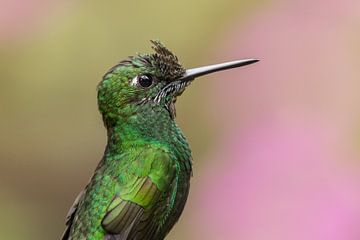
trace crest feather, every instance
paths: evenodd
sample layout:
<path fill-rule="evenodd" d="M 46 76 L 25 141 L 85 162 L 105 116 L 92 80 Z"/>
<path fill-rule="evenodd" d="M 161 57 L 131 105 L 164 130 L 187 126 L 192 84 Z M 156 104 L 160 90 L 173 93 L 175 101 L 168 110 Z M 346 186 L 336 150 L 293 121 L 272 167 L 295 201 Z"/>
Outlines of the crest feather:
<path fill-rule="evenodd" d="M 154 67 L 159 70 L 161 75 L 167 78 L 169 78 L 173 79 L 182 76 L 185 72 L 185 70 L 181 65 L 178 60 L 177 56 L 176 56 L 159 41 L 157 40 L 151 40 L 152 45 L 153 43 L 152 49 L 156 52 L 153 54 L 149 55 L 149 56 Z"/>
<path fill-rule="evenodd" d="M 149 40 L 153 44 L 152 49 L 156 52 L 152 54 L 139 54 L 135 56 L 130 56 L 126 59 L 122 61 L 118 64 L 111 68 L 107 71 L 103 78 L 105 78 L 108 74 L 112 73 L 120 66 L 131 65 L 135 67 L 141 67 L 141 65 L 145 65 L 150 67 L 154 70 L 165 79 L 172 80 L 182 76 L 185 72 L 185 70 L 179 62 L 177 57 L 158 40 Z"/>

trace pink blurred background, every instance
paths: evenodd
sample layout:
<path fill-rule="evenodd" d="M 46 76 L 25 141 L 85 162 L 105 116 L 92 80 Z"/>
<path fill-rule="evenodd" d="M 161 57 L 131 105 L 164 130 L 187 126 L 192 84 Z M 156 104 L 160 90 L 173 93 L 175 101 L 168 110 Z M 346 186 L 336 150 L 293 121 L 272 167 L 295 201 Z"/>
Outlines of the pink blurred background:
<path fill-rule="evenodd" d="M 105 143 L 105 133 L 96 104 L 96 85 L 105 71 L 124 57 L 139 52 L 150 52 L 148 39 L 160 39 L 177 54 L 184 65 L 190 67 L 247 57 L 259 58 L 261 62 L 245 68 L 216 74 L 199 80 L 191 86 L 177 103 L 178 120 L 192 147 L 194 158 L 194 174 L 190 196 L 183 215 L 167 239 L 321 240 L 360 240 L 360 163 L 359 154 L 360 144 L 359 71 L 360 49 L 359 45 L 360 3 L 352 0 L 336 1 L 315 0 L 264 1 L 241 1 L 229 0 L 214 2 L 204 0 L 173 2 L 151 1 L 123 2 L 112 0 L 106 3 L 97 1 L 0 0 L 0 132 L 0 237 L 6 239 L 57 239 L 63 231 L 65 214 L 77 194 L 84 186 L 101 157 Z"/>

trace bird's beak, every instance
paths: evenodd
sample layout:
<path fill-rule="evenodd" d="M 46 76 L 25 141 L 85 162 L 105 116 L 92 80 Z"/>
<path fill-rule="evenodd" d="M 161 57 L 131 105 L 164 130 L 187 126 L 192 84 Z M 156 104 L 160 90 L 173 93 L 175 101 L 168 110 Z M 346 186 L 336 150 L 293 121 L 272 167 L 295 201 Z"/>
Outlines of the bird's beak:
<path fill-rule="evenodd" d="M 156 102 L 160 102 L 162 98 L 171 94 L 173 97 L 172 103 L 174 103 L 177 97 L 182 94 L 186 87 L 191 84 L 192 80 L 198 77 L 215 72 L 228 69 L 240 67 L 258 62 L 260 60 L 254 59 L 247 59 L 243 60 L 240 60 L 211 65 L 186 70 L 184 74 L 180 77 L 166 85 L 155 97 L 154 100 Z"/>
<path fill-rule="evenodd" d="M 186 82 L 191 81 L 196 78 L 205 75 L 215 72 L 244 66 L 258 62 L 260 60 L 254 59 L 247 59 L 243 60 L 239 60 L 228 62 L 217 64 L 206 66 L 190 69 L 186 70 L 185 74 L 181 77 L 178 79 L 182 82 Z"/>

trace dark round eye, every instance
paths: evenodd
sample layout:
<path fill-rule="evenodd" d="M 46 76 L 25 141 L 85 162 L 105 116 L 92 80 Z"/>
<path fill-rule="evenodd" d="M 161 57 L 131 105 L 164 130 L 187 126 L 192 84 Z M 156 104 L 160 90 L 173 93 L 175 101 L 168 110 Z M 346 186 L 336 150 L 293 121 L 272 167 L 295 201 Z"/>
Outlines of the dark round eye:
<path fill-rule="evenodd" d="M 138 78 L 138 82 L 140 85 L 141 86 L 146 88 L 151 86 L 153 82 L 152 76 L 148 75 L 140 75 Z"/>

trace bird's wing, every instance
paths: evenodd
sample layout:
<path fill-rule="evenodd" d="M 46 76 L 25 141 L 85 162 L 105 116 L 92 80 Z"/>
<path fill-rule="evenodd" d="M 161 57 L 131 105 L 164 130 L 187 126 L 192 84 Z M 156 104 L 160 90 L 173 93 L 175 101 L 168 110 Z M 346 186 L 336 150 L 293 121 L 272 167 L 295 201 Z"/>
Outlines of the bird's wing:
<path fill-rule="evenodd" d="M 175 174 L 175 163 L 171 159 L 169 154 L 165 151 L 161 149 L 153 149 L 149 148 L 128 162 L 126 168 L 127 174 L 123 175 L 123 179 L 124 185 L 120 185 L 120 190 L 109 205 L 102 221 L 102 226 L 107 233 L 105 240 L 118 240 L 135 239 L 139 240 L 151 239 L 160 225 L 159 214 L 163 214 L 163 209 L 166 205 L 167 197 L 164 197 L 173 183 Z"/>
<path fill-rule="evenodd" d="M 74 217 L 77 210 L 78 204 L 81 198 L 83 197 L 85 190 L 84 190 L 80 192 L 76 198 L 73 204 L 69 210 L 66 217 L 66 227 L 64 232 L 61 238 L 61 240 L 68 240 L 69 238 L 70 230 L 72 223 Z"/>

